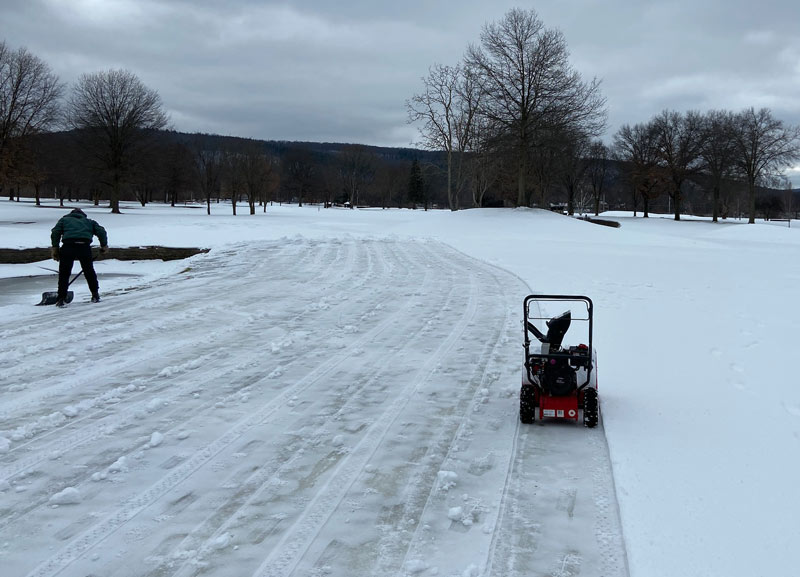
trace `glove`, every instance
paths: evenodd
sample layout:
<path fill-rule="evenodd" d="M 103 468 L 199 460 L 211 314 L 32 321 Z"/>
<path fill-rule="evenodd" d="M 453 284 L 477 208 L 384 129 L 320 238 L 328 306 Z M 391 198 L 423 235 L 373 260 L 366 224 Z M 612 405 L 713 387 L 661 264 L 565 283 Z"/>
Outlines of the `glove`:
<path fill-rule="evenodd" d="M 105 254 L 109 251 L 108 246 L 101 246 L 99 250 L 99 251 L 101 254 Z"/>
<path fill-rule="evenodd" d="M 51 255 L 52 259 L 58 262 L 60 258 L 60 252 L 59 247 L 55 246 L 51 248 Z"/>

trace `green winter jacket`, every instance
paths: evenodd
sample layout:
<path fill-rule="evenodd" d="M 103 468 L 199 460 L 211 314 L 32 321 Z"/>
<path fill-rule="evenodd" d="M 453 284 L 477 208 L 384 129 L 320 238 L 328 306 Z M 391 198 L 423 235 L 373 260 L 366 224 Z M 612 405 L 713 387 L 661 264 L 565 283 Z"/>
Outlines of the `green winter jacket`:
<path fill-rule="evenodd" d="M 95 221 L 89 218 L 79 208 L 72 211 L 61 218 L 51 230 L 51 242 L 53 247 L 59 247 L 59 241 L 85 241 L 91 243 L 93 236 L 97 236 L 100 242 L 101 246 L 108 246 L 107 234 L 104 228 Z"/>

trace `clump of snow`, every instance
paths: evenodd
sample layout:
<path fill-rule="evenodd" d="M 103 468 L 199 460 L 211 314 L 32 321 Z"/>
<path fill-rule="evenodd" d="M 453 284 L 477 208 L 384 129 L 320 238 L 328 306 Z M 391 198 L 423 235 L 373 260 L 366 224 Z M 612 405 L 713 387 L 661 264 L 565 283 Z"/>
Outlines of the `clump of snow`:
<path fill-rule="evenodd" d="M 405 570 L 409 573 L 414 574 L 418 574 L 424 572 L 431 566 L 423 560 L 417 559 L 413 559 L 405 562 Z"/>
<path fill-rule="evenodd" d="M 68 487 L 51 496 L 49 500 L 50 503 L 56 505 L 62 505 L 77 504 L 82 501 L 82 497 L 79 491 L 74 487 Z"/>
<path fill-rule="evenodd" d="M 463 509 L 460 505 L 455 507 L 448 508 L 448 512 L 447 516 L 450 520 L 455 521 L 461 522 L 463 518 Z"/>
<path fill-rule="evenodd" d="M 66 416 L 72 418 L 76 417 L 80 412 L 78 408 L 76 406 L 72 405 L 67 405 L 62 409 L 62 413 Z"/>
<path fill-rule="evenodd" d="M 152 399 L 147 403 L 146 408 L 147 412 L 151 413 L 155 412 L 165 406 L 165 402 L 161 398 L 157 397 Z"/>
<path fill-rule="evenodd" d="M 211 544 L 211 547 L 216 550 L 221 550 L 226 548 L 230 545 L 233 538 L 233 535 L 227 532 L 219 536 L 214 539 Z"/>
<path fill-rule="evenodd" d="M 161 432 L 156 431 L 151 434 L 150 440 L 148 444 L 149 447 L 157 447 L 163 442 L 164 436 Z"/>
<path fill-rule="evenodd" d="M 441 470 L 437 473 L 438 481 L 438 485 L 440 490 L 446 491 L 456 486 L 456 483 L 458 479 L 457 473 L 450 471 L 445 470 Z"/>

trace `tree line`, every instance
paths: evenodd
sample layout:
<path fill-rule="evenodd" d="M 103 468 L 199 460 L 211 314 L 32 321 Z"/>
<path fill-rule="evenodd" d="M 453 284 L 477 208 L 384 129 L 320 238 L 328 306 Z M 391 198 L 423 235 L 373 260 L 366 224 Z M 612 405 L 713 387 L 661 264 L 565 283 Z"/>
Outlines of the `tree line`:
<path fill-rule="evenodd" d="M 82 75 L 69 92 L 44 62 L 23 48 L 14 50 L 0 42 L 0 192 L 12 199 L 30 191 L 37 198 L 108 200 L 112 212 L 119 212 L 120 200 L 205 203 L 210 215 L 212 202 L 229 201 L 234 214 L 245 204 L 250 215 L 276 201 L 391 207 L 538 206 L 572 213 L 611 209 L 672 211 L 677 219 L 686 211 L 719 217 L 768 215 L 793 208 L 783 170 L 800 161 L 800 128 L 785 125 L 768 110 L 685 112 L 666 110 L 646 122 L 620 127 L 609 146 L 599 138 L 606 128 L 606 104 L 597 79 L 585 81 L 571 65 L 563 33 L 545 26 L 534 10 L 511 9 L 501 20 L 484 25 L 479 42 L 468 46 L 462 62 L 452 66 L 434 64 L 422 81 L 422 91 L 407 100 L 408 121 L 420 127 L 421 149 L 376 147 L 354 144 L 277 142 L 172 131 L 158 94 L 125 69 Z"/>
<path fill-rule="evenodd" d="M 788 187 L 782 171 L 800 161 L 800 127 L 786 126 L 767 109 L 746 109 L 737 113 L 725 111 L 695 112 L 663 111 L 648 122 L 620 127 L 609 147 L 598 138 L 605 128 L 606 106 L 598 80 L 584 81 L 569 63 L 566 43 L 560 31 L 545 27 L 534 10 L 511 9 L 500 21 L 485 25 L 478 44 L 470 44 L 462 61 L 454 66 L 435 64 L 423 80 L 423 90 L 407 101 L 409 120 L 421 123 L 422 143 L 428 149 L 446 151 L 448 205 L 457 210 L 461 190 L 470 189 L 474 206 L 480 206 L 483 193 L 496 186 L 508 191 L 516 188 L 516 197 L 505 196 L 517 206 L 544 206 L 555 201 L 572 215 L 578 202 L 585 209 L 587 197 L 596 215 L 611 190 L 616 202 L 636 211 L 641 203 L 646 217 L 652 203 L 665 198 L 678 221 L 688 196 L 710 196 L 710 211 L 714 219 L 731 214 L 732 199 L 740 200 L 742 183 L 746 186 L 745 212 L 753 223 L 758 207 L 763 214 L 766 203 L 756 204 L 759 189 Z"/>
<path fill-rule="evenodd" d="M 171 131 L 158 93 L 141 82 L 133 73 L 125 70 L 111 70 L 82 75 L 69 92 L 44 62 L 23 48 L 12 51 L 4 42 L 0 43 L 0 192 L 13 200 L 30 191 L 38 204 L 43 196 L 63 200 L 91 199 L 97 204 L 107 199 L 112 212 L 120 212 L 120 200 L 137 200 L 143 204 L 156 200 L 173 204 L 204 201 L 210 215 L 212 202 L 229 201 L 234 214 L 244 204 L 251 215 L 271 202 L 317 202 L 330 205 L 412 206 L 433 204 L 439 154 L 409 149 L 385 149 L 354 144 L 278 142 Z M 420 190 L 409 185 L 413 162 L 422 163 L 425 186 Z"/>

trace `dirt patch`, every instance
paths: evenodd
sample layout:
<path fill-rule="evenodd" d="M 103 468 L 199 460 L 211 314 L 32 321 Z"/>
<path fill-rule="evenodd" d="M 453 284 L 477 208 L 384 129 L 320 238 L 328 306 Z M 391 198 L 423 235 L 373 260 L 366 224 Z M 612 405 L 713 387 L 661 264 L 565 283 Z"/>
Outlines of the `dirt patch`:
<path fill-rule="evenodd" d="M 114 247 L 104 254 L 99 254 L 95 247 L 93 251 L 97 256 L 97 260 L 111 259 L 124 260 L 160 260 L 167 261 L 187 258 L 196 254 L 209 252 L 209 249 L 154 246 L 142 246 L 140 247 Z M 37 262 L 51 259 L 50 248 L 38 248 L 16 249 L 0 248 L 0 264 L 16 264 Z"/>

